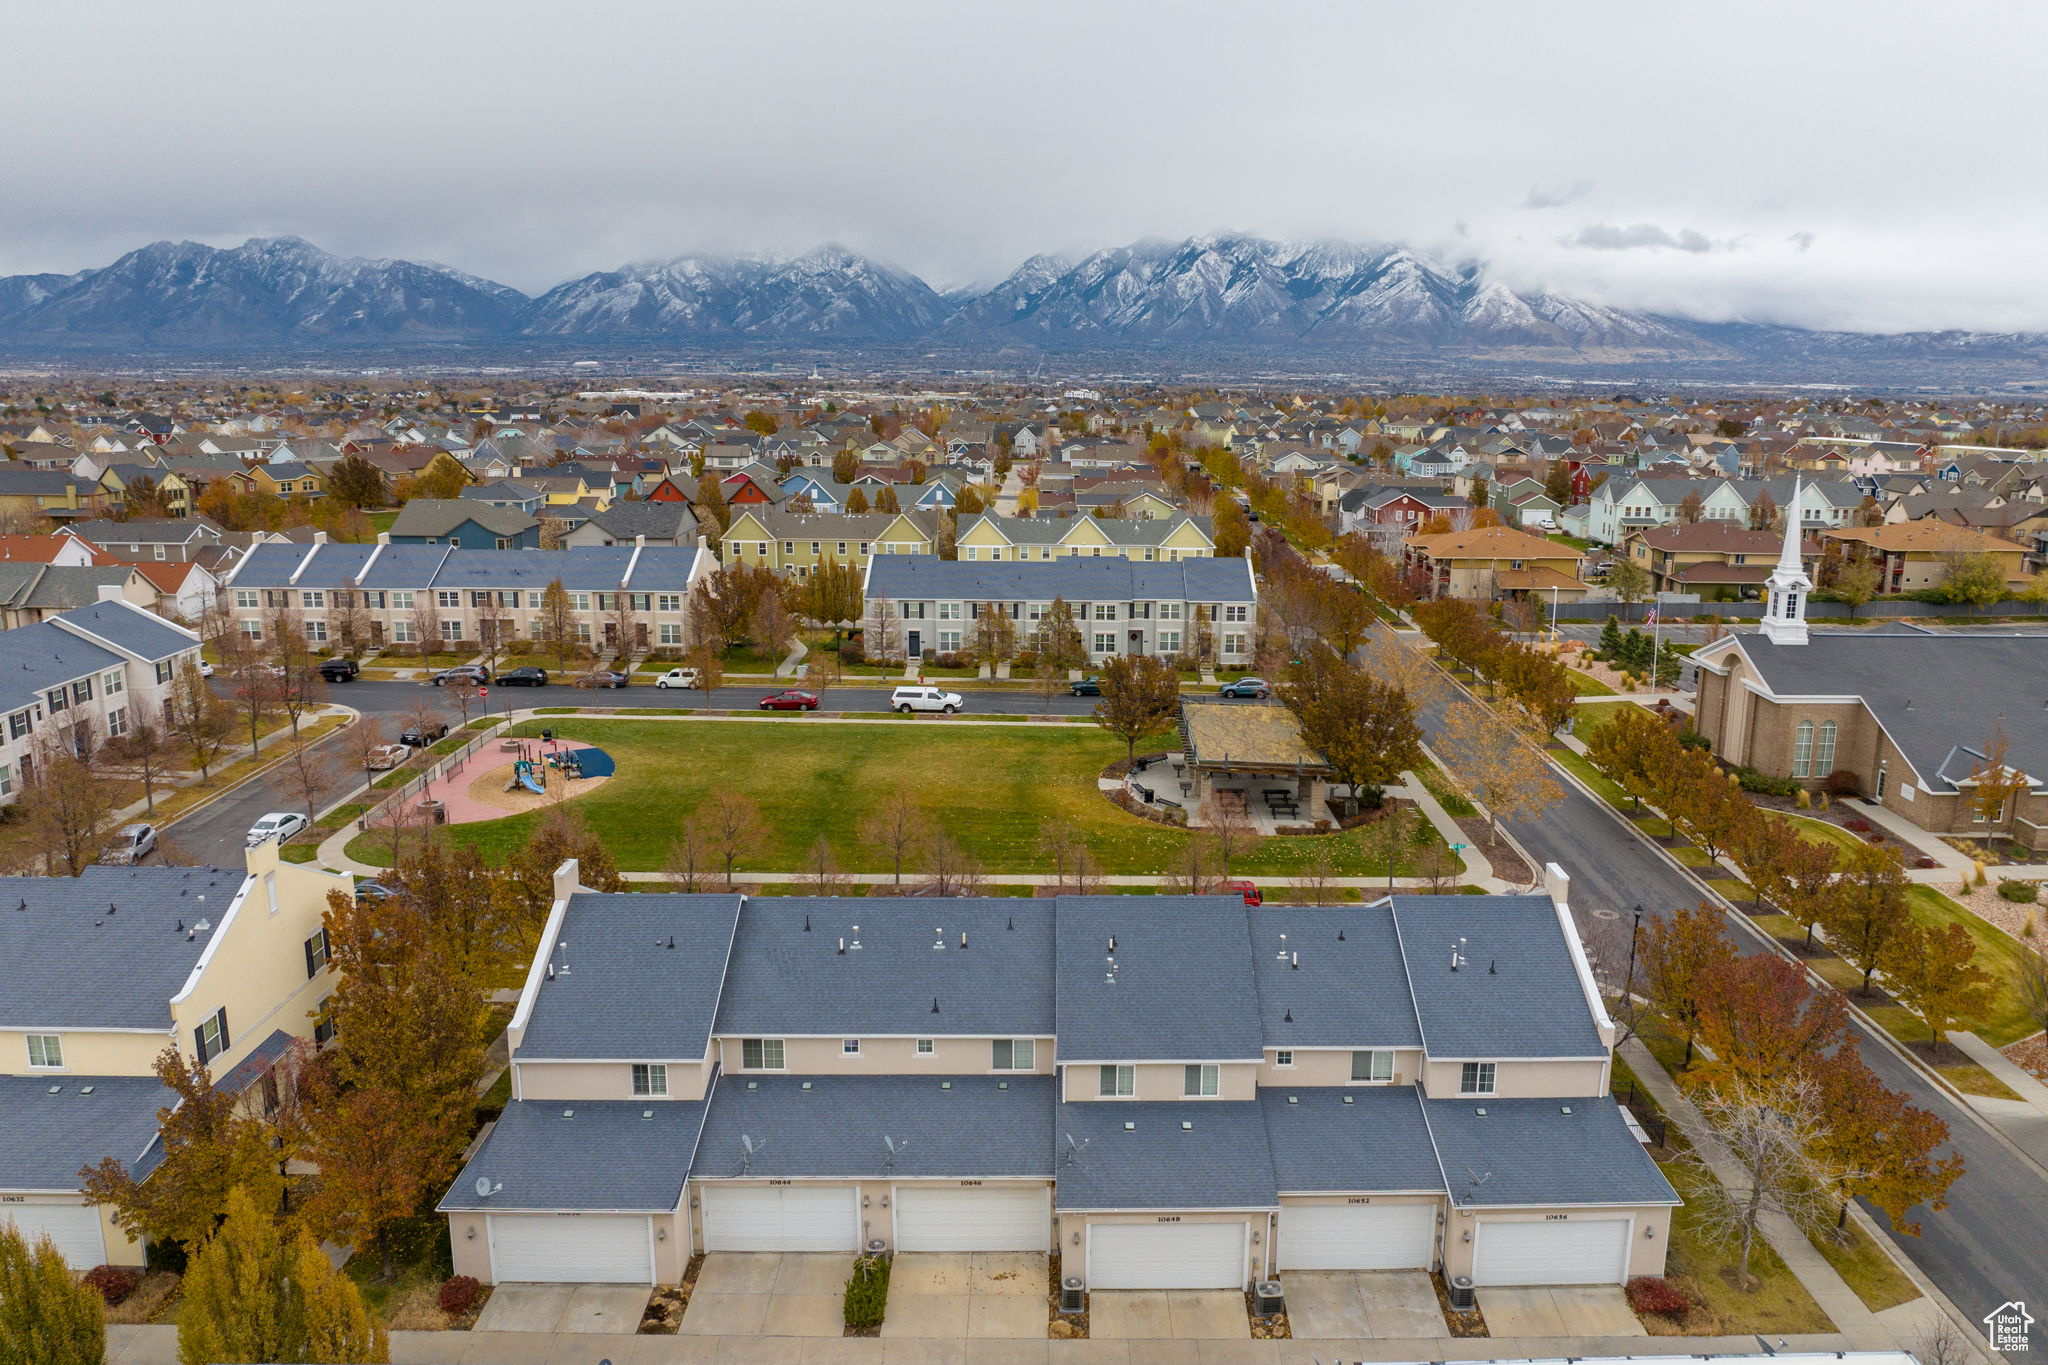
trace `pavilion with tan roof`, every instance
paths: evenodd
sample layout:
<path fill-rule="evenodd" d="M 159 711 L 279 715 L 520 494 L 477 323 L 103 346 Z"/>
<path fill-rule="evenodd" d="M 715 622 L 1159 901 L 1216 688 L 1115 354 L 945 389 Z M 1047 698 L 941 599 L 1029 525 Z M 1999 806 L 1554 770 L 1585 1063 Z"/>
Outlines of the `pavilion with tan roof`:
<path fill-rule="evenodd" d="M 1190 827 L 1208 824 L 1211 810 L 1219 806 L 1243 811 L 1263 834 L 1285 826 L 1309 825 L 1326 816 L 1333 770 L 1321 753 L 1303 742 L 1294 714 L 1278 701 L 1248 702 L 1208 698 L 1183 698 L 1180 710 L 1181 753 L 1167 756 L 1174 776 L 1147 780 L 1153 769 L 1132 774 L 1132 787 L 1138 794 L 1177 800 L 1187 812 Z"/>

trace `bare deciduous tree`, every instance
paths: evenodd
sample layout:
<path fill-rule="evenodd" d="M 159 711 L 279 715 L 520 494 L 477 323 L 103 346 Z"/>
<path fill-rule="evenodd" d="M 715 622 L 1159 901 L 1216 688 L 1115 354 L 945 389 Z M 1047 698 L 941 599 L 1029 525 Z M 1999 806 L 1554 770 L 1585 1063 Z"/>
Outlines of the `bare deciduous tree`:
<path fill-rule="evenodd" d="M 735 890 L 734 870 L 737 859 L 756 846 L 769 832 L 755 803 L 744 794 L 722 788 L 712 791 L 697 814 L 705 823 L 711 853 L 723 869 L 724 890 Z"/>
<path fill-rule="evenodd" d="M 1232 858 L 1256 846 L 1260 836 L 1255 824 L 1242 803 L 1235 801 L 1226 802 L 1217 795 L 1213 795 L 1202 805 L 1201 814 L 1216 856 L 1218 871 L 1222 877 L 1229 878 Z"/>
<path fill-rule="evenodd" d="M 111 833 L 111 818 L 117 807 L 116 789 L 99 776 L 90 757 L 92 750 L 89 735 L 79 735 L 80 728 L 90 731 L 91 720 L 84 718 L 62 736 L 52 734 L 41 737 L 32 745 L 33 763 L 15 807 L 29 834 L 29 844 L 41 852 L 46 872 L 78 876 L 104 852 Z"/>
<path fill-rule="evenodd" d="M 1701 1232 L 1711 1240 L 1739 1249 L 1737 1274 L 1752 1285 L 1751 1262 L 1765 1216 L 1783 1214 L 1810 1236 L 1825 1235 L 1836 1213 L 1833 1192 L 1852 1178 L 1850 1173 L 1828 1168 L 1813 1153 L 1821 1145 L 1820 1105 L 1808 1086 L 1794 1085 L 1769 1098 L 1738 1084 L 1721 1091 L 1702 1091 L 1697 1102 L 1712 1131 L 1683 1160 L 1703 1176 L 1695 1184 L 1689 1204 Z M 1718 1144 L 1736 1178 L 1725 1184 L 1709 1163 L 1710 1144 Z"/>
<path fill-rule="evenodd" d="M 195 664 L 188 662 L 177 676 L 167 703 L 168 721 L 173 736 L 187 748 L 200 770 L 203 784 L 210 784 L 210 767 L 226 747 L 234 719 L 229 707 L 212 689 Z"/>
<path fill-rule="evenodd" d="M 710 832 L 703 821 L 694 817 L 683 822 L 670 846 L 663 869 L 675 890 L 694 894 L 702 890 L 706 867 L 709 861 Z"/>
<path fill-rule="evenodd" d="M 924 855 L 930 877 L 928 893 L 933 896 L 971 896 L 979 894 L 983 879 L 983 873 L 978 863 L 964 852 L 948 834 L 940 832 L 931 836 L 925 844 Z"/>
<path fill-rule="evenodd" d="M 154 812 L 154 787 L 172 765 L 172 740 L 165 730 L 146 719 L 131 720 L 125 733 L 109 740 L 103 751 L 104 758 L 132 773 L 144 783 L 147 811 Z"/>
<path fill-rule="evenodd" d="M 928 840 L 928 823 L 907 789 L 899 788 L 886 796 L 865 815 L 858 829 L 862 840 L 880 850 L 891 863 L 894 886 L 900 887 L 905 866 Z"/>
<path fill-rule="evenodd" d="M 807 854 L 803 876 L 816 895 L 825 896 L 836 894 L 845 884 L 846 879 L 839 866 L 828 838 L 821 833 Z"/>

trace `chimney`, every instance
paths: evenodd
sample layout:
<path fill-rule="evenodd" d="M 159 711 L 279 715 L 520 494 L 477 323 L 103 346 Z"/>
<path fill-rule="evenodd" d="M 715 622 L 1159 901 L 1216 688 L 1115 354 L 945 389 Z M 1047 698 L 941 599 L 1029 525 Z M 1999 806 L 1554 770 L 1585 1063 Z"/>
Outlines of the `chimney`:
<path fill-rule="evenodd" d="M 388 546 L 391 542 L 391 538 L 388 531 L 378 532 L 376 543 L 380 546 Z"/>
<path fill-rule="evenodd" d="M 329 537 L 327 532 L 323 531 L 315 531 L 313 538 L 313 543 L 317 545 L 324 545 L 329 543 Z"/>
<path fill-rule="evenodd" d="M 1570 876 L 1555 862 L 1545 863 L 1543 880 L 1545 893 L 1562 909 L 1568 907 Z"/>

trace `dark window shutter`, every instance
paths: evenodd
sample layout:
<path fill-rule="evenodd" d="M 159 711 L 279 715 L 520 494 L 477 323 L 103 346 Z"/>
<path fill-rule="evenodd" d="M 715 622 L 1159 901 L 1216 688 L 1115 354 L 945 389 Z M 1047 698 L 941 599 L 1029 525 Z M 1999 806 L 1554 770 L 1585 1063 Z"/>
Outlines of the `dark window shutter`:
<path fill-rule="evenodd" d="M 219 1052 L 224 1053 L 230 1047 L 228 1024 L 224 1007 L 216 1015 L 219 1027 Z"/>
<path fill-rule="evenodd" d="M 304 951 L 307 974 L 310 980 L 316 973 L 317 969 L 315 959 L 314 946 L 315 938 L 309 937 L 302 946 Z"/>
<path fill-rule="evenodd" d="M 205 1065 L 210 1059 L 206 1050 L 203 1027 L 194 1029 L 195 1054 L 201 1065 Z"/>

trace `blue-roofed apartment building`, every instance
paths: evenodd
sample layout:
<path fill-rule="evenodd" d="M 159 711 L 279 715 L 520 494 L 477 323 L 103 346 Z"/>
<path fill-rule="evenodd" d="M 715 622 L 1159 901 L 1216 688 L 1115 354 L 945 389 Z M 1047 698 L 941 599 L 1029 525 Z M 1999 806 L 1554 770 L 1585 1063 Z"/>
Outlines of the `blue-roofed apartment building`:
<path fill-rule="evenodd" d="M 317 536 L 312 545 L 275 543 L 257 546 L 237 564 L 226 585 L 231 613 L 243 635 L 259 641 L 279 609 L 293 608 L 316 646 L 329 640 L 332 615 L 351 599 L 368 614 L 373 642 L 415 647 L 426 630 L 445 648 L 476 647 L 488 629 L 501 642 L 540 637 L 543 593 L 558 579 L 567 591 L 578 637 L 593 648 L 618 649 L 622 595 L 634 637 L 625 647 L 679 649 L 687 642 L 690 598 L 698 582 L 717 568 L 715 556 L 701 545 L 682 547 L 635 543 L 567 549 L 551 552 L 398 544 L 381 535 L 377 544 L 341 544 Z"/>
<path fill-rule="evenodd" d="M 1092 664 L 1117 654 L 1174 655 L 1193 644 L 1197 607 L 1207 608 L 1217 663 L 1242 665 L 1251 658 L 1257 614 L 1257 586 L 1249 559 L 1205 557 L 1162 563 L 1111 557 L 1059 557 L 1046 561 L 967 562 L 925 555 L 871 557 L 864 584 L 869 655 L 917 659 L 928 653 L 952 653 L 972 638 L 973 623 L 990 603 L 1016 621 L 1019 640 L 1029 639 L 1056 598 L 1071 606 Z"/>
<path fill-rule="evenodd" d="M 0 1223 L 13 1222 L 31 1237 L 47 1233 L 76 1272 L 104 1264 L 140 1267 L 146 1250 L 80 1193 L 80 1169 L 110 1157 L 143 1180 L 163 1158 L 157 1113 L 176 1099 L 151 1071 L 158 1054 L 172 1046 L 260 1113 L 276 1107 L 298 1043 L 317 1034 L 314 1013 L 335 984 L 322 919 L 329 890 L 349 888 L 348 877 L 281 861 L 274 841 L 248 851 L 246 867 L 93 866 L 80 877 L 0 877 L 0 972 L 9 984 L 0 994 Z"/>
<path fill-rule="evenodd" d="M 1564 901 L 1567 877 L 1552 866 L 1545 895 L 1394 898 L 1357 906 L 1248 908 L 1237 896 L 857 899 L 589 893 L 571 861 L 556 873 L 555 901 L 509 1029 L 513 1100 L 444 1197 L 457 1271 L 488 1281 L 677 1282 L 695 1252 L 1051 1252 L 1093 1289 L 1235 1288 L 1296 1269 L 1438 1269 L 1488 1285 L 1612 1284 L 1661 1272 L 1674 1195 L 1608 1093 L 1615 1028 L 1604 1012 Z"/>
<path fill-rule="evenodd" d="M 83 754 L 147 721 L 162 728 L 176 675 L 200 654 L 198 635 L 111 594 L 109 598 L 0 633 L 0 805 L 12 804 L 52 747 Z"/>

